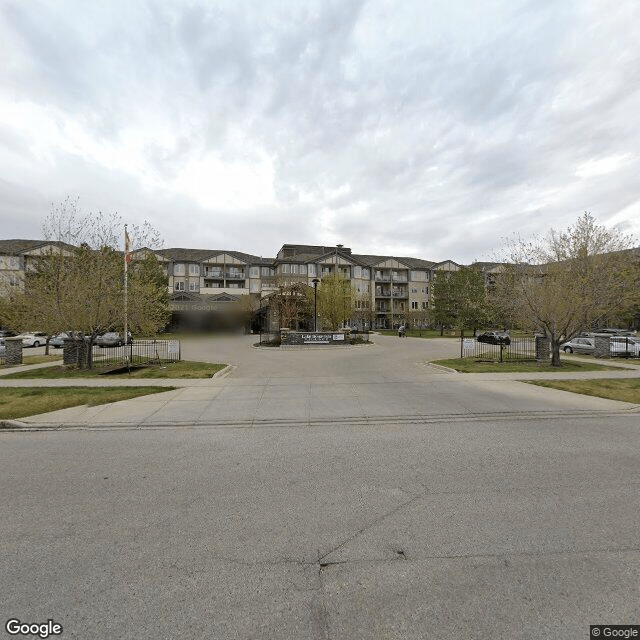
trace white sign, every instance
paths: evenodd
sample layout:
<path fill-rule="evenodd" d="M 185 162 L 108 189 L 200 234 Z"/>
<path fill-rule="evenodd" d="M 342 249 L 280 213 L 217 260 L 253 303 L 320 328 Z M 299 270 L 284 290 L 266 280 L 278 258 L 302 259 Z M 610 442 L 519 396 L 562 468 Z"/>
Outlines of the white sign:
<path fill-rule="evenodd" d="M 180 342 L 178 341 L 173 340 L 168 342 L 168 353 L 171 354 L 179 354 L 180 352 Z"/>
<path fill-rule="evenodd" d="M 339 334 L 333 334 L 332 338 L 333 338 L 334 341 L 338 341 L 342 340 L 342 342 L 345 338 L 345 334 L 341 333 Z"/>

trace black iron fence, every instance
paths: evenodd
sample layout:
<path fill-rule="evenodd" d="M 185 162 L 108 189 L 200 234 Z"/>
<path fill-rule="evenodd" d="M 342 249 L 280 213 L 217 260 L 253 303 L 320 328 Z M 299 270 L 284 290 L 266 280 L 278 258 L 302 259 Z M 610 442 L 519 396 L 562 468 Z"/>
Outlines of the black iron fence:
<path fill-rule="evenodd" d="M 484 342 L 480 342 L 475 338 L 470 337 L 461 339 L 461 345 L 460 356 L 473 358 L 478 361 L 496 362 L 515 361 L 532 361 L 536 360 L 536 343 L 535 338 L 511 338 L 508 344 L 503 343 L 499 344 L 495 344 Z"/>
<path fill-rule="evenodd" d="M 134 340 L 132 344 L 115 347 L 93 347 L 93 363 L 98 364 L 108 364 L 112 362 L 129 362 L 133 364 L 142 364 L 181 361 L 181 348 L 180 341 L 164 340 Z"/>

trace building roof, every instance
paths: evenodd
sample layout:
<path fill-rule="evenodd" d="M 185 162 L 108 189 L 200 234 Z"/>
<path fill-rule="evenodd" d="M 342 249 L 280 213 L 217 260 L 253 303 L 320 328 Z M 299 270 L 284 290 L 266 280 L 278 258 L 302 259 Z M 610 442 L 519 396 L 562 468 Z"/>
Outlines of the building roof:
<path fill-rule="evenodd" d="M 77 247 L 61 241 L 47 240 L 10 239 L 5 240 L 0 240 L 0 254 L 5 255 L 19 255 L 50 245 L 54 245 L 62 248 L 73 249 Z"/>
<path fill-rule="evenodd" d="M 232 250 L 195 249 L 183 248 L 169 248 L 157 250 L 154 252 L 174 261 L 195 262 L 202 262 L 210 258 L 223 254 L 230 255 L 238 259 L 249 263 L 260 264 L 273 264 L 274 258 L 264 258 L 249 254 Z"/>

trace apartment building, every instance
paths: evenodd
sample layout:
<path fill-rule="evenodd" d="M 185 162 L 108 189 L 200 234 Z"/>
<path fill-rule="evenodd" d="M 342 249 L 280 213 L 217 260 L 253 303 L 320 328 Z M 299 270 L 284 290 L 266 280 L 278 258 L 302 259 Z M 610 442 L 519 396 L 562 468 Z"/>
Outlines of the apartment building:
<path fill-rule="evenodd" d="M 420 258 L 358 254 L 343 245 L 332 246 L 284 244 L 274 257 L 262 257 L 237 251 L 178 248 L 160 249 L 153 252 L 167 273 L 174 325 L 189 323 L 205 327 L 218 326 L 220 317 L 229 315 L 230 308 L 249 302 L 246 308 L 268 308 L 268 299 L 280 283 L 301 282 L 313 287 L 313 281 L 337 273 L 351 282 L 356 300 L 356 311 L 350 322 L 362 328 L 389 328 L 411 317 L 417 318 L 429 308 L 432 281 L 437 270 L 457 270 L 461 266 L 450 260 L 438 263 Z M 6 295 L 11 288 L 21 286 L 27 273 L 39 256 L 53 250 L 69 251 L 74 248 L 63 243 L 38 240 L 0 240 L 0 295 Z"/>
<path fill-rule="evenodd" d="M 357 309 L 351 322 L 363 328 L 383 328 L 390 327 L 409 317 L 411 312 L 425 311 L 429 308 L 430 285 L 437 270 L 457 270 L 461 266 L 452 261 L 436 262 L 416 258 L 358 254 L 343 245 L 332 246 L 284 244 L 273 259 L 229 250 L 204 250 L 174 248 L 155 251 L 158 260 L 166 267 L 175 320 L 179 321 L 181 315 L 197 312 L 206 313 L 218 313 L 229 303 L 239 302 L 242 296 L 248 296 L 267 306 L 269 297 L 281 282 L 302 282 L 312 287 L 313 281 L 336 273 L 350 281 L 355 292 Z"/>

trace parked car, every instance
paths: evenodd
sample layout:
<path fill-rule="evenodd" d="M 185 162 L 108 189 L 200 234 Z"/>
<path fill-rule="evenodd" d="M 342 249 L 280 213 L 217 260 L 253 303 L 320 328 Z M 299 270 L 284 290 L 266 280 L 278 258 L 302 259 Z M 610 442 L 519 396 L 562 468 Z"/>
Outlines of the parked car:
<path fill-rule="evenodd" d="M 23 347 L 38 347 L 46 344 L 47 338 L 47 334 L 43 332 L 28 332 L 17 335 L 22 339 Z"/>
<path fill-rule="evenodd" d="M 121 346 L 125 343 L 121 334 L 117 332 L 108 332 L 99 336 L 95 340 L 95 345 L 102 347 L 116 347 Z M 128 338 L 127 343 L 132 345 L 132 336 L 130 332 L 128 332 Z"/>
<path fill-rule="evenodd" d="M 63 332 L 56 335 L 51 338 L 49 343 L 51 347 L 58 348 L 62 348 L 64 345 L 64 340 L 69 338 L 72 336 L 67 332 Z"/>
<path fill-rule="evenodd" d="M 483 343 L 499 345 L 509 345 L 511 342 L 510 336 L 507 333 L 498 331 L 488 331 L 490 332 L 485 332 L 477 336 L 477 341 Z"/>
<path fill-rule="evenodd" d="M 566 353 L 572 353 L 593 354 L 595 347 L 595 342 L 593 337 L 577 337 L 571 339 L 571 340 L 560 345 L 560 348 Z"/>

